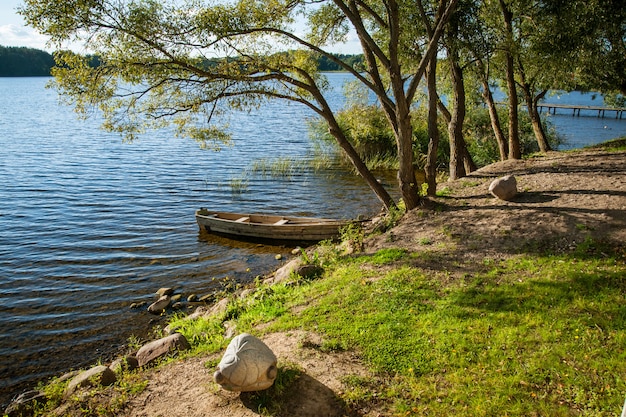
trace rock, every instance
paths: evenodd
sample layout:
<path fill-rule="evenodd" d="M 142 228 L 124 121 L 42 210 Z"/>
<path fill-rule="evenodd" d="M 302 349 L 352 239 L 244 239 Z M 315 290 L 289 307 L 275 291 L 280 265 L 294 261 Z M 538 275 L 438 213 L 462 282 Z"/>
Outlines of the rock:
<path fill-rule="evenodd" d="M 200 306 L 196 308 L 196 309 L 193 313 L 186 317 L 185 320 L 191 320 L 208 315 L 210 311 L 209 307 L 204 306 Z"/>
<path fill-rule="evenodd" d="M 207 314 L 208 315 L 216 315 L 214 316 L 220 315 L 225 313 L 228 307 L 229 302 L 228 298 L 224 298 L 212 306 Z"/>
<path fill-rule="evenodd" d="M 100 365 L 80 373 L 69 382 L 64 395 L 66 398 L 75 392 L 77 388 L 100 385 L 104 386 L 113 384 L 117 379 L 114 372 L 106 366 Z"/>
<path fill-rule="evenodd" d="M 159 297 L 161 297 L 165 295 L 172 295 L 174 291 L 174 289 L 173 288 L 165 287 L 164 288 L 160 288 L 156 293 Z"/>
<path fill-rule="evenodd" d="M 224 335 L 224 339 L 229 339 L 236 335 L 237 326 L 236 321 L 227 321 L 223 323 L 223 326 L 225 330 Z"/>
<path fill-rule="evenodd" d="M 297 258 L 292 260 L 286 264 L 282 267 L 276 270 L 273 277 L 265 281 L 265 283 L 274 284 L 282 282 L 286 280 L 291 276 L 292 272 L 295 272 L 304 262 L 299 258 Z"/>
<path fill-rule="evenodd" d="M 61 383 L 73 378 L 81 372 L 77 370 L 72 370 L 74 371 L 70 371 L 64 374 L 56 380 L 57 383 Z"/>
<path fill-rule="evenodd" d="M 215 295 L 213 294 L 207 294 L 200 297 L 199 297 L 198 301 L 203 302 L 211 302 L 215 297 Z"/>
<path fill-rule="evenodd" d="M 291 251 L 291 254 L 295 256 L 301 254 L 303 251 L 303 249 L 299 246 L 295 248 Z"/>
<path fill-rule="evenodd" d="M 295 269 L 294 273 L 300 276 L 305 279 L 311 279 L 320 276 L 325 271 L 322 267 L 316 265 L 308 264 L 306 265 L 301 265 Z"/>
<path fill-rule="evenodd" d="M 10 417 L 17 417 L 30 416 L 34 415 L 34 406 L 38 403 L 43 403 L 48 402 L 44 392 L 36 390 L 31 390 L 23 393 L 13 400 L 5 410 L 3 416 Z"/>
<path fill-rule="evenodd" d="M 122 357 L 117 359 L 113 361 L 109 367 L 113 372 L 118 373 L 125 371 L 131 371 L 138 368 L 138 361 L 136 357 L 132 356 Z"/>
<path fill-rule="evenodd" d="M 214 374 L 214 381 L 226 390 L 240 392 L 259 391 L 269 388 L 273 383 L 277 375 L 277 358 L 268 346 L 259 339 L 247 333 L 243 333 L 234 338 L 228 346 L 222 359 L 218 365 L 217 370 Z"/>
<path fill-rule="evenodd" d="M 169 305 L 171 300 L 169 295 L 163 295 L 155 302 L 148 306 L 148 310 L 150 313 L 157 314 L 161 314 Z"/>
<path fill-rule="evenodd" d="M 159 358 L 171 352 L 190 349 L 190 346 L 184 335 L 177 333 L 171 335 L 148 343 L 140 348 L 136 355 L 138 366 L 142 367 L 158 358 Z"/>
<path fill-rule="evenodd" d="M 489 192 L 496 197 L 503 200 L 509 200 L 513 198 L 517 193 L 517 185 L 515 177 L 510 175 L 504 177 L 496 179 L 490 184 L 489 188 Z"/>
<path fill-rule="evenodd" d="M 239 299 L 244 299 L 251 295 L 255 292 L 255 289 L 250 288 L 246 288 L 248 289 L 244 289 L 239 295 Z"/>

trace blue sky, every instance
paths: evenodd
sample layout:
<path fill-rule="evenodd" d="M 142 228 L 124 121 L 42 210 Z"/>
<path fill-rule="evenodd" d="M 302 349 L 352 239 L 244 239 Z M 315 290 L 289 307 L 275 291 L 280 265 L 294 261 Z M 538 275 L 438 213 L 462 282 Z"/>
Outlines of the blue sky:
<path fill-rule="evenodd" d="M 33 29 L 26 26 L 22 16 L 17 14 L 16 9 L 22 4 L 22 0 L 0 0 L 0 45 L 5 46 L 22 46 L 45 50 L 49 52 L 53 52 L 55 48 L 51 48 L 46 45 L 48 39 L 38 33 Z M 360 53 L 360 45 L 355 36 L 351 34 L 348 41 L 345 45 L 336 45 L 329 49 L 333 52 L 340 53 Z M 75 49 L 82 49 L 78 47 Z"/>
<path fill-rule="evenodd" d="M 50 50 L 46 46 L 47 38 L 39 34 L 33 29 L 26 26 L 22 17 L 16 13 L 16 9 L 22 3 L 21 0 L 0 0 L 0 45 L 5 46 L 25 46 L 39 49 Z"/>

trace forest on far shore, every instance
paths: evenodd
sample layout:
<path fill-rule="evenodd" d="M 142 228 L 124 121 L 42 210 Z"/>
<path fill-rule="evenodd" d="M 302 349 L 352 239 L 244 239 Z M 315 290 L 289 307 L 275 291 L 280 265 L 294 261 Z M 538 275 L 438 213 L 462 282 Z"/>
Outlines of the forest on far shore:
<path fill-rule="evenodd" d="M 47 76 L 51 76 L 51 69 L 55 64 L 53 55 L 45 51 L 26 47 L 8 47 L 0 45 L 0 77 L 16 77 Z M 321 71 L 337 71 L 341 69 L 337 64 L 331 61 L 328 57 L 320 56 L 318 60 L 318 69 Z M 363 55 L 343 55 L 339 54 L 335 56 L 343 61 L 348 63 L 353 66 L 362 63 Z"/>
<path fill-rule="evenodd" d="M 24 47 L 10 47 L 0 46 L 0 77 L 17 77 L 40 76 L 50 76 L 50 70 L 55 64 L 53 56 L 48 52 L 36 49 Z"/>

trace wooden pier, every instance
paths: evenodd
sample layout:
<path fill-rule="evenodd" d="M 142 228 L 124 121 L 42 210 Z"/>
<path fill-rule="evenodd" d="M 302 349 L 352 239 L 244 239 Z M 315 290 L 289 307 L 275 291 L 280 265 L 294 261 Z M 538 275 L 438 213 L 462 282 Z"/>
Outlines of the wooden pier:
<path fill-rule="evenodd" d="M 624 112 L 626 112 L 626 108 L 619 108 L 596 106 L 574 105 L 563 104 L 545 103 L 540 103 L 536 105 L 540 113 L 545 107 L 548 113 L 556 114 L 556 109 L 565 109 L 573 111 L 572 116 L 576 116 L 579 117 L 581 110 L 597 111 L 597 117 L 601 118 L 605 118 L 605 113 L 610 112 L 615 112 L 615 119 L 622 119 Z"/>

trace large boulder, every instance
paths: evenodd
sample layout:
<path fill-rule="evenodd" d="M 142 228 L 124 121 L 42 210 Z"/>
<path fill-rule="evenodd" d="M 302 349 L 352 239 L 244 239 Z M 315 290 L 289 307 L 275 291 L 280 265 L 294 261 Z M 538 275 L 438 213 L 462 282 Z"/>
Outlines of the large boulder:
<path fill-rule="evenodd" d="M 496 179 L 490 184 L 489 188 L 489 192 L 496 197 L 502 200 L 510 200 L 517 195 L 517 184 L 516 179 L 513 175 L 509 175 L 504 177 Z"/>
<path fill-rule="evenodd" d="M 214 374 L 214 380 L 226 390 L 238 392 L 260 391 L 271 387 L 277 375 L 277 358 L 270 348 L 259 339 L 247 333 L 243 333 L 234 338 L 228 346 L 223 357 Z"/>
<path fill-rule="evenodd" d="M 177 333 L 171 335 L 148 343 L 140 348 L 136 355 L 138 366 L 142 367 L 159 358 L 171 352 L 180 351 L 190 349 L 190 346 L 184 335 Z"/>

